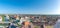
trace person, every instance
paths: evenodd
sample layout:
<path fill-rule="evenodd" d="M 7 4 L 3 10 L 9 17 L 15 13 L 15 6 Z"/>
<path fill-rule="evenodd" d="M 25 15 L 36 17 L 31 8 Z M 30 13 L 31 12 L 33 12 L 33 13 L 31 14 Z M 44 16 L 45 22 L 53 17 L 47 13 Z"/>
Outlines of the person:
<path fill-rule="evenodd" d="M 31 25 L 28 25 L 29 28 L 31 28 Z"/>
<path fill-rule="evenodd" d="M 24 17 L 21 17 L 20 22 L 21 25 L 25 20 Z"/>
<path fill-rule="evenodd" d="M 16 27 L 13 23 L 9 23 L 8 27 L 6 28 L 16 28 Z"/>
<path fill-rule="evenodd" d="M 43 24 L 42 26 L 41 24 L 41 28 L 44 28 Z"/>
<path fill-rule="evenodd" d="M 2 17 L 0 15 L 0 22 L 2 22 Z"/>
<path fill-rule="evenodd" d="M 10 21 L 9 20 L 9 16 L 7 15 L 4 16 L 6 22 Z"/>
<path fill-rule="evenodd" d="M 9 23 L 7 28 L 11 27 L 10 26 L 10 23 Z"/>
<path fill-rule="evenodd" d="M 24 26 L 26 27 L 24 28 L 28 28 L 30 23 L 27 19 L 24 24 L 26 24 Z"/>
<path fill-rule="evenodd" d="M 55 23 L 54 28 L 60 28 L 60 20 L 59 18 L 56 22 L 56 25 Z"/>
<path fill-rule="evenodd" d="M 21 28 L 25 28 L 25 25 L 24 27 L 25 23 L 26 22 L 22 22 L 22 24 Z"/>
<path fill-rule="evenodd" d="M 11 25 L 11 28 L 16 28 L 16 26 L 15 25 Z"/>

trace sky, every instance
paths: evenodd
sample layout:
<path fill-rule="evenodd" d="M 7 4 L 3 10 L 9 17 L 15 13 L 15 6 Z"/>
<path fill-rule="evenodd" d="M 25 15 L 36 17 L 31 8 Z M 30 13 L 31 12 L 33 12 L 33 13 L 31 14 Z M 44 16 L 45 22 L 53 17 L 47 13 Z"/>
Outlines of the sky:
<path fill-rule="evenodd" d="M 0 0 L 0 14 L 60 14 L 60 7 L 59 9 L 60 3 L 59 5 L 60 1 L 58 0 Z"/>

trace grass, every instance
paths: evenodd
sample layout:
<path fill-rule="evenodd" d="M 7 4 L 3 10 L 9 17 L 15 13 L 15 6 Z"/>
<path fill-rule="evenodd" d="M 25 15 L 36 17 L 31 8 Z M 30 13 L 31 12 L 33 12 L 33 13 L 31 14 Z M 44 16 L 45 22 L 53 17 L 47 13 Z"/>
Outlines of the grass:
<path fill-rule="evenodd" d="M 1 15 L 0 16 L 2 16 L 2 22 L 4 22 L 4 15 Z"/>
<path fill-rule="evenodd" d="M 53 26 L 47 26 L 44 28 L 53 28 Z M 36 26 L 33 28 L 39 28 L 41 26 Z"/>
<path fill-rule="evenodd" d="M 39 28 L 41 26 L 36 26 L 33 28 Z"/>
<path fill-rule="evenodd" d="M 46 26 L 46 28 L 53 28 L 53 26 Z"/>

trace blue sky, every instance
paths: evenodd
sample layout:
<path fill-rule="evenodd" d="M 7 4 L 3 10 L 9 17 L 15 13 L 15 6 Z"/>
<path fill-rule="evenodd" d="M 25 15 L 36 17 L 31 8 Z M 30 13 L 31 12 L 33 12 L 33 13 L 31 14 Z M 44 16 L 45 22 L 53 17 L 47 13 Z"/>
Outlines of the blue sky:
<path fill-rule="evenodd" d="M 58 0 L 0 0 L 0 14 L 57 14 L 56 10 L 58 9 Z"/>

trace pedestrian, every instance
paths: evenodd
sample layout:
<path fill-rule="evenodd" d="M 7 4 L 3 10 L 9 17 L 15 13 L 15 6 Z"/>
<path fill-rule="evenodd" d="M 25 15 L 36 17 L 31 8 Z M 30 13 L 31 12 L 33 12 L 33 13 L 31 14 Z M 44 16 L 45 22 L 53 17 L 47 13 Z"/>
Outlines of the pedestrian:
<path fill-rule="evenodd" d="M 8 27 L 6 28 L 16 28 L 16 27 L 13 23 L 9 23 Z"/>
<path fill-rule="evenodd" d="M 10 23 L 9 23 L 7 28 L 11 27 L 10 26 Z"/>
<path fill-rule="evenodd" d="M 0 22 L 2 22 L 2 16 L 0 16 Z"/>
<path fill-rule="evenodd" d="M 59 18 L 56 22 L 56 25 L 55 23 L 54 28 L 60 28 L 60 20 Z"/>
<path fill-rule="evenodd" d="M 41 24 L 41 28 L 44 28 L 43 24 L 42 26 Z"/>

